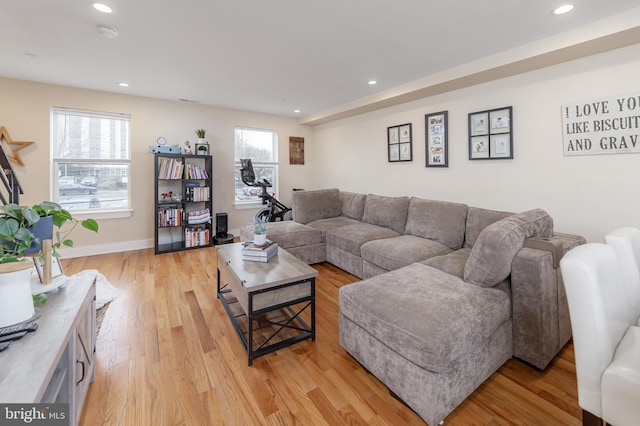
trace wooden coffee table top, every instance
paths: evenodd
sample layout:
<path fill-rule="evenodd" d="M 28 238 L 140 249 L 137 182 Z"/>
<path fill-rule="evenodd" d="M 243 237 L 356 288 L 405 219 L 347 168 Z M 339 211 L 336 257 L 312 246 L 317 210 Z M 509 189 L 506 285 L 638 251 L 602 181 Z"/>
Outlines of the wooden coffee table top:
<path fill-rule="evenodd" d="M 240 243 L 234 243 L 217 246 L 218 263 L 223 262 L 227 264 L 248 292 L 252 292 L 269 288 L 293 282 L 317 277 L 318 272 L 285 250 L 279 247 L 277 255 L 266 263 L 243 260 L 241 250 L 244 244 Z"/>

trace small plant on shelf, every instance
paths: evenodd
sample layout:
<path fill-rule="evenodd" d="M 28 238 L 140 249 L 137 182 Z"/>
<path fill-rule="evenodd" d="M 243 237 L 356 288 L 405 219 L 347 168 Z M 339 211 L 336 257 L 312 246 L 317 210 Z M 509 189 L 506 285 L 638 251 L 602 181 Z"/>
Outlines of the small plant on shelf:
<path fill-rule="evenodd" d="M 206 130 L 204 129 L 198 129 L 194 131 L 196 132 L 198 138 L 204 139 L 205 138 Z"/>

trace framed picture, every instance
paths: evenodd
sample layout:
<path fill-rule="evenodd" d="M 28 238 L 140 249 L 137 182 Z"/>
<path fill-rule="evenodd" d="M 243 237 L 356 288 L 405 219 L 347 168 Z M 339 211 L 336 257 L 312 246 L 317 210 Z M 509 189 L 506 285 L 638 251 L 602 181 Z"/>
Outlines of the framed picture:
<path fill-rule="evenodd" d="M 52 274 L 52 278 L 54 278 L 63 275 L 62 267 L 58 257 L 51 256 L 52 262 L 52 266 L 51 270 Z M 44 281 L 44 259 L 40 256 L 33 258 L 36 269 L 41 283 L 45 282 Z"/>
<path fill-rule="evenodd" d="M 295 137 L 291 136 L 289 139 L 289 147 L 290 165 L 304 165 L 304 137 Z"/>
<path fill-rule="evenodd" d="M 512 106 L 470 113 L 468 122 L 469 130 L 469 160 L 490 159 L 513 159 L 512 114 Z"/>
<path fill-rule="evenodd" d="M 387 128 L 388 138 L 388 161 L 391 162 L 412 161 L 412 127 L 411 122 L 407 124 L 392 126 Z"/>
<path fill-rule="evenodd" d="M 426 167 L 448 167 L 448 110 L 425 115 L 425 137 Z"/>

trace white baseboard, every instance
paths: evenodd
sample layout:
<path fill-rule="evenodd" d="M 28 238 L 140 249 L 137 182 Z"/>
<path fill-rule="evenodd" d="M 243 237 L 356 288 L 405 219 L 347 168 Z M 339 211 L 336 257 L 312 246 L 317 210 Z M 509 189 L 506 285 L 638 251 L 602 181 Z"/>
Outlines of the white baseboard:
<path fill-rule="evenodd" d="M 75 248 L 64 248 L 60 250 L 61 258 L 72 258 L 106 254 L 145 249 L 154 247 L 154 239 L 149 239 L 147 240 L 129 241 L 118 243 L 86 246 Z"/>
<path fill-rule="evenodd" d="M 154 247 L 154 239 L 147 239 L 149 240 L 126 241 L 126 242 L 87 246 L 75 248 L 64 248 L 60 249 L 61 258 L 72 258 L 105 254 L 122 252 L 136 250 L 140 250 Z M 233 229 L 228 231 L 236 237 L 240 237 L 240 229 Z"/>

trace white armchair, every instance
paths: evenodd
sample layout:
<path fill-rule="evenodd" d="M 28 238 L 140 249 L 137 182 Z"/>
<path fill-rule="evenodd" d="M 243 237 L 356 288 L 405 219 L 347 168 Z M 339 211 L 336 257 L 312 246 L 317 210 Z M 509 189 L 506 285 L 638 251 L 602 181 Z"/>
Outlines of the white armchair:
<path fill-rule="evenodd" d="M 605 236 L 606 244 L 611 246 L 615 251 L 620 267 L 626 300 L 629 308 L 630 324 L 635 325 L 640 325 L 640 229 L 629 227 L 624 227 L 613 230 Z"/>
<path fill-rule="evenodd" d="M 640 328 L 630 324 L 625 290 L 618 262 L 613 248 L 604 244 L 589 243 L 570 250 L 560 262 L 569 307 L 574 343 L 579 405 L 583 410 L 583 425 L 601 425 L 602 420 L 615 426 L 637 425 L 640 418 Z"/>

